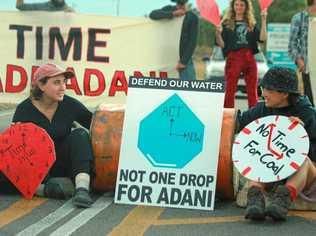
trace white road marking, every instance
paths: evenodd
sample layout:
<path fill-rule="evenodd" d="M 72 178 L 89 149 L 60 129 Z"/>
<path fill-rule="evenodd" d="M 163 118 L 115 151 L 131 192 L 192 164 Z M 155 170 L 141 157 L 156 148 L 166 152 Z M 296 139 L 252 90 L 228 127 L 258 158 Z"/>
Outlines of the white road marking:
<path fill-rule="evenodd" d="M 66 216 L 76 208 L 73 205 L 71 200 L 69 200 L 59 208 L 55 211 L 51 213 L 36 223 L 29 226 L 22 231 L 17 234 L 17 236 L 23 236 L 36 235 L 54 224 L 61 219 Z"/>
<path fill-rule="evenodd" d="M 84 210 L 69 221 L 50 234 L 50 236 L 63 236 L 72 234 L 74 232 L 89 221 L 91 219 L 97 215 L 100 212 L 112 204 L 114 198 L 110 197 L 101 196 L 92 206 L 91 208 L 88 208 Z"/>
<path fill-rule="evenodd" d="M 14 111 L 11 110 L 11 111 L 0 112 L 0 117 L 5 116 L 9 116 L 13 115 Z"/>

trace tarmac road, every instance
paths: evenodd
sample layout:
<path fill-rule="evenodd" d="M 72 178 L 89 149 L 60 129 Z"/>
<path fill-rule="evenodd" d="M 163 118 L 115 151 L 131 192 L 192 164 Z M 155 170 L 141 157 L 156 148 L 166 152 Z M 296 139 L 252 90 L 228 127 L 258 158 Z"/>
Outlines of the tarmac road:
<path fill-rule="evenodd" d="M 287 221 L 278 223 L 268 220 L 259 223 L 246 221 L 243 217 L 243 209 L 237 207 L 234 202 L 216 202 L 214 211 L 189 210 L 141 206 L 121 205 L 113 203 L 113 193 L 97 194 L 93 195 L 94 203 L 91 209 L 77 209 L 72 206 L 71 200 L 65 201 L 41 198 L 34 198 L 29 201 L 21 198 L 19 194 L 14 193 L 12 194 L 0 194 L 0 235 L 10 236 L 13 235 L 76 235 L 81 236 L 91 235 L 95 236 L 104 235 L 219 235 L 223 236 L 228 235 L 257 235 L 255 236 L 268 235 L 315 235 L 316 229 L 316 212 L 306 211 L 291 211 Z M 0 131 L 9 125 L 12 116 L 12 112 L 6 111 L 0 111 Z M 246 100 L 238 100 L 238 105 L 241 109 L 246 107 Z"/>

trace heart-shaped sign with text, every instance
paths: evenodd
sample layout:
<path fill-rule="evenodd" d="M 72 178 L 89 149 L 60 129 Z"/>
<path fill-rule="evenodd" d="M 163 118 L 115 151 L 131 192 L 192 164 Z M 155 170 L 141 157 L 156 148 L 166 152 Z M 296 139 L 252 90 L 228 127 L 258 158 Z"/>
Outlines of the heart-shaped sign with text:
<path fill-rule="evenodd" d="M 0 170 L 22 194 L 26 199 L 31 199 L 39 186 L 47 174 L 50 168 L 55 161 L 55 151 L 54 144 L 50 137 L 45 130 L 31 123 L 19 123 L 11 126 L 0 135 Z"/>

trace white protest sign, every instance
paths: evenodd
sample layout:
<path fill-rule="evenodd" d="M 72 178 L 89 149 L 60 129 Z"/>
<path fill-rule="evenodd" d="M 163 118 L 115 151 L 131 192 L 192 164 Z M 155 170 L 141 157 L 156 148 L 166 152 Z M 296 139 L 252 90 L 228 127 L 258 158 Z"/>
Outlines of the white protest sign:
<path fill-rule="evenodd" d="M 175 79 L 140 78 L 130 77 L 123 131 L 119 166 L 116 185 L 115 202 L 120 203 L 198 209 L 214 209 L 214 204 L 219 148 L 223 111 L 224 91 L 223 81 L 187 81 Z"/>
<path fill-rule="evenodd" d="M 290 33 L 290 24 L 280 23 L 269 23 L 267 29 L 267 36 L 266 55 L 273 65 L 284 66 L 289 67 L 294 69 L 296 67 L 295 64 L 288 54 L 289 35 Z"/>
<path fill-rule="evenodd" d="M 266 116 L 252 122 L 241 131 L 236 138 L 233 147 L 233 163 L 241 174 L 245 177 L 252 180 L 265 183 L 270 182 L 275 182 L 287 178 L 298 170 L 305 160 L 309 150 L 309 138 L 304 128 L 296 121 L 291 121 L 288 117 L 282 116 Z"/>

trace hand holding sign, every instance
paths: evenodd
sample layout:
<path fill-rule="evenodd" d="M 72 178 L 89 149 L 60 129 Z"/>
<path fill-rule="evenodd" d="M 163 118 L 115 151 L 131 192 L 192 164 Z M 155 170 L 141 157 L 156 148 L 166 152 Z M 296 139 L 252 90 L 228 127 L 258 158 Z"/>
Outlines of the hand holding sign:
<path fill-rule="evenodd" d="M 26 199 L 31 199 L 36 190 L 47 174 L 55 159 L 55 153 L 54 144 L 45 130 L 31 123 L 21 123 L 13 125 L 4 131 L 0 136 L 0 170 L 17 188 L 23 195 Z"/>
<path fill-rule="evenodd" d="M 220 25 L 220 23 L 221 21 L 219 8 L 215 0 L 197 0 L 196 2 L 201 16 L 205 19 L 211 23 L 216 26 Z"/>
<path fill-rule="evenodd" d="M 309 139 L 305 130 L 297 120 L 290 119 L 284 116 L 267 116 L 254 121 L 244 128 L 237 137 L 233 147 L 233 156 L 232 158 L 235 166 L 242 175 L 252 180 L 265 183 L 270 182 L 275 182 L 286 178 L 296 172 L 305 160 L 309 149 Z"/>
<path fill-rule="evenodd" d="M 259 0 L 260 9 L 263 11 L 263 10 L 267 10 L 271 4 L 272 4 L 273 0 Z"/>

